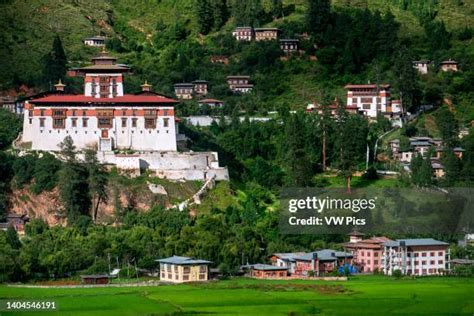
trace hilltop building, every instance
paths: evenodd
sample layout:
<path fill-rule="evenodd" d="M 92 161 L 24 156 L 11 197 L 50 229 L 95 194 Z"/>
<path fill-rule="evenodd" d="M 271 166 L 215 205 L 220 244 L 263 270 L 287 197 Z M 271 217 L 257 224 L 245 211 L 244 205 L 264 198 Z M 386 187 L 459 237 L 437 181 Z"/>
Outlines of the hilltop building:
<path fill-rule="evenodd" d="M 170 257 L 156 260 L 154 261 L 159 262 L 160 266 L 160 280 L 169 282 L 178 283 L 188 282 L 205 281 L 209 280 L 209 266 L 211 262 L 206 260 L 189 258 L 190 257 L 175 256 Z"/>
<path fill-rule="evenodd" d="M 106 43 L 106 37 L 102 36 L 96 36 L 92 37 L 86 38 L 83 40 L 84 45 L 88 46 L 97 47 L 104 47 Z"/>
<path fill-rule="evenodd" d="M 297 39 L 280 39 L 280 47 L 282 51 L 288 54 L 291 53 L 297 52 L 299 47 L 299 40 Z"/>
<path fill-rule="evenodd" d="M 391 108 L 391 96 L 390 85 L 386 84 L 377 85 L 375 84 L 369 84 L 357 85 L 349 84 L 344 87 L 347 91 L 347 106 L 356 106 L 366 116 L 370 118 L 376 118 L 378 114 L 388 112 L 387 110 Z"/>
<path fill-rule="evenodd" d="M 384 274 L 392 275 L 393 271 L 400 270 L 405 275 L 439 275 L 450 269 L 449 261 L 450 257 L 449 245 L 450 244 L 429 238 L 425 239 L 400 239 L 393 241 L 388 241 L 383 244 L 382 266 Z"/>
<path fill-rule="evenodd" d="M 235 39 L 239 41 L 252 41 L 254 36 L 253 28 L 249 26 L 245 26 L 243 27 L 236 27 L 232 34 Z"/>
<path fill-rule="evenodd" d="M 440 64 L 440 66 L 442 71 L 447 72 L 449 71 L 456 72 L 458 71 L 458 62 L 450 59 L 451 60 L 443 61 Z"/>
<path fill-rule="evenodd" d="M 210 107 L 211 108 L 222 107 L 224 104 L 224 102 L 220 100 L 214 99 L 203 99 L 198 102 L 199 106 L 203 106 L 206 105 Z"/>
<path fill-rule="evenodd" d="M 194 86 L 192 83 L 178 83 L 174 85 L 174 89 L 176 97 L 179 99 L 189 100 L 193 98 Z"/>
<path fill-rule="evenodd" d="M 196 80 L 192 82 L 194 86 L 193 85 L 194 92 L 196 95 L 203 96 L 207 95 L 208 91 L 208 81 L 204 80 Z"/>
<path fill-rule="evenodd" d="M 210 62 L 213 63 L 225 64 L 226 66 L 229 62 L 229 58 L 227 56 L 221 55 L 214 55 L 210 56 Z"/>
<path fill-rule="evenodd" d="M 254 29 L 255 39 L 256 41 L 275 40 L 277 40 L 280 32 L 281 31 L 277 28 L 256 28 Z"/>
<path fill-rule="evenodd" d="M 16 101 L 14 97 L 8 96 L 2 96 L 4 97 L 0 97 L 0 108 L 6 109 L 7 110 L 13 113 L 17 113 Z"/>
<path fill-rule="evenodd" d="M 228 170 L 219 166 L 217 153 L 211 152 L 198 153 L 194 152 L 177 152 L 177 129 L 174 106 L 178 102 L 170 98 L 151 91 L 151 86 L 147 83 L 142 85 L 143 92 L 136 94 L 124 94 L 123 75 L 130 70 L 128 66 L 117 64 L 116 59 L 103 52 L 99 56 L 92 59 L 93 65 L 76 69 L 77 74 L 84 78 L 84 93 L 79 95 L 64 93 L 65 84 L 57 83 L 55 92 L 45 94 L 25 101 L 22 141 L 22 148 L 54 152 L 60 151 L 59 144 L 69 135 L 78 150 L 93 148 L 97 150 L 99 162 L 110 164 L 135 174 L 147 169 L 154 171 L 157 176 L 170 179 L 203 180 L 212 177 L 218 180 L 228 180 Z M 134 151 L 134 154 L 121 154 L 120 151 Z"/>
<path fill-rule="evenodd" d="M 413 67 L 421 74 L 427 74 L 428 72 L 428 67 L 430 63 L 430 61 L 428 60 L 421 60 L 417 61 L 413 61 Z"/>
<path fill-rule="evenodd" d="M 253 88 L 253 84 L 249 84 L 250 76 L 237 75 L 235 76 L 228 76 L 227 78 L 227 82 L 229 86 L 229 89 L 233 91 L 233 92 L 244 93 L 250 92 Z"/>

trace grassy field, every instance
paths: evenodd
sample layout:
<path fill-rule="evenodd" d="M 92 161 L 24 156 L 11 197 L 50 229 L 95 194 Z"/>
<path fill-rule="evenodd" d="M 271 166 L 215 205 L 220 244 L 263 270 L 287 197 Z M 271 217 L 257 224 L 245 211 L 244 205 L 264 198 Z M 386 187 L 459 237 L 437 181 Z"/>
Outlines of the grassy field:
<path fill-rule="evenodd" d="M 271 281 L 240 279 L 199 284 L 167 285 L 151 287 L 63 289 L 39 289 L 0 287 L 0 299 L 39 299 L 57 301 L 60 315 L 144 315 L 183 314 L 248 315 L 305 315 L 309 314 L 332 315 L 384 315 L 388 314 L 431 315 L 472 315 L 474 311 L 474 283 L 472 279 L 454 278 L 436 278 L 404 279 L 398 280 L 381 276 L 357 276 L 345 282 L 301 281 Z M 57 313 L 45 312 L 33 315 L 53 315 Z M 1 315 L 13 315 L 13 313 L 0 312 Z"/>

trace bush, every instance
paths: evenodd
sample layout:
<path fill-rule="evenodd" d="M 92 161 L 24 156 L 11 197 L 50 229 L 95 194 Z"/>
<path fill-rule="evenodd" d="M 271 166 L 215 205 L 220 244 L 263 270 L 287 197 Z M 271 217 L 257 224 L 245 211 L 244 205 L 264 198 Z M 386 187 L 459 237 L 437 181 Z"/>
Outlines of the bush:
<path fill-rule="evenodd" d="M 362 178 L 366 180 L 377 180 L 379 178 L 377 172 L 377 171 L 374 167 L 371 167 L 363 174 Z"/>
<path fill-rule="evenodd" d="M 402 273 L 401 270 L 397 269 L 392 272 L 392 276 L 396 279 L 400 279 L 402 277 Z"/>

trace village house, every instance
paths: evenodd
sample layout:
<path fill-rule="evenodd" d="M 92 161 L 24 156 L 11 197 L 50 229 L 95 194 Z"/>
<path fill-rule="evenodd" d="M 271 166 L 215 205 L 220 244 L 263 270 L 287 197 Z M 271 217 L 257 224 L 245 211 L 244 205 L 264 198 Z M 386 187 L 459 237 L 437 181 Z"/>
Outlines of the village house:
<path fill-rule="evenodd" d="M 319 114 L 319 115 L 323 115 L 324 113 L 324 108 L 322 105 L 318 104 L 314 104 L 310 103 L 312 104 L 308 104 L 306 108 L 306 112 L 315 112 Z M 331 104 L 327 106 L 327 109 L 330 116 L 335 118 L 337 115 L 339 104 L 337 100 L 334 100 Z M 358 106 L 346 106 L 345 109 L 349 114 L 361 114 L 361 111 L 356 107 Z"/>
<path fill-rule="evenodd" d="M 2 96 L 4 97 L 0 97 L 0 108 L 6 109 L 7 110 L 13 113 L 17 113 L 16 106 L 15 98 L 10 96 Z"/>
<path fill-rule="evenodd" d="M 417 61 L 413 61 L 413 67 L 421 74 L 427 74 L 428 72 L 428 67 L 430 63 L 430 61 L 428 60 L 421 60 Z"/>
<path fill-rule="evenodd" d="M 193 98 L 194 86 L 194 84 L 190 83 L 176 83 L 178 84 L 174 84 L 174 89 L 176 97 L 179 99 L 189 100 Z"/>
<path fill-rule="evenodd" d="M 255 28 L 254 30 L 255 40 L 257 41 L 274 40 L 278 39 L 278 34 L 279 36 L 280 30 L 277 28 Z"/>
<path fill-rule="evenodd" d="M 189 258 L 190 257 L 175 256 L 170 257 L 156 260 L 154 261 L 159 262 L 160 266 L 160 280 L 169 282 L 178 283 L 188 282 L 205 281 L 209 280 L 209 266 L 211 262 L 206 260 Z"/>
<path fill-rule="evenodd" d="M 92 37 L 86 38 L 83 40 L 84 45 L 88 46 L 97 47 L 104 47 L 106 43 L 106 37 L 102 36 L 96 36 Z"/>
<path fill-rule="evenodd" d="M 203 96 L 207 95 L 208 91 L 208 81 L 204 80 L 196 80 L 192 82 L 194 86 L 193 85 L 194 92 L 196 95 Z"/>
<path fill-rule="evenodd" d="M 441 70 L 445 72 L 451 71 L 453 72 L 457 72 L 458 70 L 458 62 L 450 59 L 451 60 L 443 61 L 440 64 L 440 66 Z"/>
<path fill-rule="evenodd" d="M 384 237 L 373 237 L 368 239 L 356 238 L 351 238 L 354 237 L 350 234 L 351 239 L 350 239 L 349 243 L 344 244 L 345 251 L 351 252 L 353 256 L 353 262 L 356 267 L 358 271 L 363 272 L 371 273 L 382 270 L 382 257 L 384 249 L 383 244 L 391 239 Z"/>
<path fill-rule="evenodd" d="M 400 150 L 398 157 L 400 157 L 400 162 L 406 163 L 410 163 L 414 156 L 414 152 L 410 150 Z M 395 155 L 394 157 L 396 157 Z"/>
<path fill-rule="evenodd" d="M 246 93 L 250 92 L 253 88 L 253 84 L 249 84 L 250 76 L 241 75 L 237 75 L 235 76 L 227 76 L 227 82 L 230 90 L 234 92 L 242 93 Z"/>
<path fill-rule="evenodd" d="M 252 41 L 254 36 L 253 28 L 249 26 L 244 26 L 246 27 L 236 27 L 232 34 L 235 39 L 239 41 Z"/>
<path fill-rule="evenodd" d="M 439 160 L 435 158 L 431 158 L 431 165 L 433 173 L 433 176 L 437 179 L 443 178 L 445 175 L 445 169 L 444 167 Z"/>
<path fill-rule="evenodd" d="M 220 100 L 214 99 L 203 99 L 198 102 L 198 105 L 201 106 L 207 105 L 208 106 L 211 108 L 222 107 L 224 104 L 224 102 Z"/>
<path fill-rule="evenodd" d="M 389 141 L 389 146 L 393 156 L 396 160 L 398 158 L 399 160 L 399 155 L 398 155 L 400 151 L 400 141 L 399 139 L 396 139 Z"/>
<path fill-rule="evenodd" d="M 297 39 L 282 39 L 278 42 L 280 42 L 280 47 L 282 51 L 288 54 L 291 53 L 297 52 L 299 47 L 299 40 Z"/>
<path fill-rule="evenodd" d="M 210 62 L 213 63 L 218 63 L 227 65 L 229 62 L 229 58 L 227 56 L 221 55 L 214 55 L 210 56 Z"/>
<path fill-rule="evenodd" d="M 449 261 L 450 257 L 449 244 L 435 239 L 428 238 L 426 239 L 400 239 L 393 241 L 388 241 L 383 244 L 383 248 L 382 264 L 384 274 L 392 275 L 394 270 L 400 270 L 403 275 L 416 275 L 420 276 L 427 275 L 439 275 L 450 269 Z"/>
<path fill-rule="evenodd" d="M 29 221 L 29 216 L 26 214 L 18 215 L 20 214 L 8 214 L 6 217 L 6 222 L 2 223 L 0 223 L 0 230 L 7 230 L 10 226 L 14 228 L 16 232 L 20 235 L 24 235 L 25 231 L 25 226 Z"/>
<path fill-rule="evenodd" d="M 251 265 L 242 266 L 242 268 L 246 273 L 247 276 L 260 279 L 265 279 L 284 278 L 288 276 L 288 267 L 281 267 L 273 265 L 263 264 L 253 264 Z"/>
<path fill-rule="evenodd" d="M 387 112 L 387 107 L 391 107 L 391 98 L 390 85 L 386 84 L 377 85 L 375 84 L 369 84 L 357 85 L 349 84 L 344 87 L 347 91 L 347 106 L 357 106 L 358 109 L 362 111 L 364 115 L 370 118 L 376 118 L 378 113 L 383 112 Z"/>
<path fill-rule="evenodd" d="M 270 260 L 273 266 L 281 267 L 283 268 L 287 268 L 290 274 L 294 274 L 295 273 L 296 265 L 296 258 L 301 256 L 305 254 L 304 252 L 298 252 L 294 253 L 275 253 L 270 256 Z"/>
<path fill-rule="evenodd" d="M 319 276 L 331 273 L 339 267 L 345 264 L 352 264 L 352 260 L 353 256 L 351 253 L 329 249 L 322 250 L 308 253 L 295 258 L 296 264 L 295 270 L 294 274 L 300 276 L 308 276 L 313 272 L 315 276 Z"/>
<path fill-rule="evenodd" d="M 84 78 L 84 94 L 66 94 L 64 84 L 58 83 L 54 92 L 48 92 L 25 100 L 23 124 L 23 132 L 18 146 L 26 150 L 36 150 L 58 152 L 64 139 L 69 136 L 79 151 L 89 148 L 96 149 L 99 162 L 116 166 L 120 170 L 126 171 L 132 174 L 139 174 L 144 170 L 151 170 L 158 177 L 174 180 L 206 180 L 210 178 L 217 180 L 229 180 L 227 168 L 219 167 L 217 152 L 177 152 L 177 130 L 174 106 L 178 101 L 150 91 L 151 86 L 146 83 L 142 85 L 143 92 L 136 94 L 124 94 L 123 74 L 129 72 L 129 67 L 116 63 L 116 58 L 109 56 L 105 51 L 92 59 L 92 65 L 76 69 L 77 73 Z M 124 154 L 119 151 L 133 150 L 135 154 Z"/>

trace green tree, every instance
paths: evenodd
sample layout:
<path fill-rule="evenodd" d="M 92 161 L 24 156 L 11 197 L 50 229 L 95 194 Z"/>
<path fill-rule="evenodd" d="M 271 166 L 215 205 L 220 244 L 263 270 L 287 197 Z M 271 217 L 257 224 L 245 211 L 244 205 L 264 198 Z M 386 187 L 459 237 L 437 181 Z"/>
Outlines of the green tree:
<path fill-rule="evenodd" d="M 442 163 L 445 169 L 445 175 L 442 182 L 446 186 L 452 186 L 459 182 L 461 178 L 461 170 L 462 166 L 460 161 L 451 150 L 447 150 L 444 154 L 442 161 Z"/>
<path fill-rule="evenodd" d="M 199 28 L 199 32 L 203 34 L 208 34 L 212 29 L 214 25 L 214 14 L 212 5 L 210 0 L 196 0 L 196 11 L 198 24 Z"/>
<path fill-rule="evenodd" d="M 417 78 L 417 74 L 412 62 L 414 60 L 412 55 L 406 47 L 401 47 L 398 52 L 394 57 L 393 68 L 396 79 L 396 87 L 400 95 L 400 99 L 403 107 L 403 111 L 406 111 L 419 104 L 419 97 L 420 93 Z"/>
<path fill-rule="evenodd" d="M 295 114 L 290 114 L 285 123 L 285 130 L 282 151 L 283 162 L 286 167 L 289 178 L 289 184 L 297 186 L 307 186 L 310 182 L 312 175 L 312 169 L 308 155 L 305 149 L 306 149 L 307 143 L 305 128 L 305 113 L 297 113 Z"/>
<path fill-rule="evenodd" d="M 87 169 L 76 160 L 76 151 L 71 137 L 68 135 L 60 145 L 61 150 L 60 155 L 65 161 L 59 173 L 59 182 L 60 198 L 65 209 L 69 224 L 71 225 L 83 215 L 89 215 L 91 203 L 89 192 L 88 175 Z"/>
<path fill-rule="evenodd" d="M 85 161 L 88 173 L 88 179 L 89 195 L 91 199 L 92 206 L 91 215 L 93 222 L 96 223 L 98 210 L 100 203 L 107 201 L 107 174 L 105 169 L 99 162 L 97 158 L 97 152 L 93 150 L 85 150 Z"/>
<path fill-rule="evenodd" d="M 315 35 L 320 39 L 322 37 L 330 23 L 331 17 L 331 6 L 329 0 L 308 0 L 308 8 L 306 12 L 306 21 L 308 29 Z"/>
<path fill-rule="evenodd" d="M 271 12 L 273 19 L 279 18 L 280 17 L 283 15 L 283 1 L 281 0 L 271 0 Z"/>
<path fill-rule="evenodd" d="M 7 241 L 13 249 L 18 249 L 21 247 L 21 243 L 18 236 L 17 232 L 13 226 L 11 225 L 8 226 L 6 233 Z"/>
<path fill-rule="evenodd" d="M 50 85 L 50 89 L 52 84 L 56 82 L 60 79 L 64 79 L 67 69 L 67 59 L 66 54 L 63 48 L 61 40 L 59 36 L 60 35 L 56 35 L 53 41 L 52 48 L 50 52 L 44 56 L 43 61 L 43 72 L 44 82 Z"/>
<path fill-rule="evenodd" d="M 442 137 L 444 147 L 447 149 L 451 149 L 456 146 L 458 142 L 459 126 L 457 121 L 454 116 L 454 114 L 450 111 L 448 107 L 443 107 L 435 114 L 435 121 L 438 128 L 441 134 L 441 139 Z"/>
<path fill-rule="evenodd" d="M 227 0 L 214 0 L 213 5 L 213 13 L 214 29 L 219 30 L 227 21 L 229 17 L 229 10 L 227 4 Z"/>

